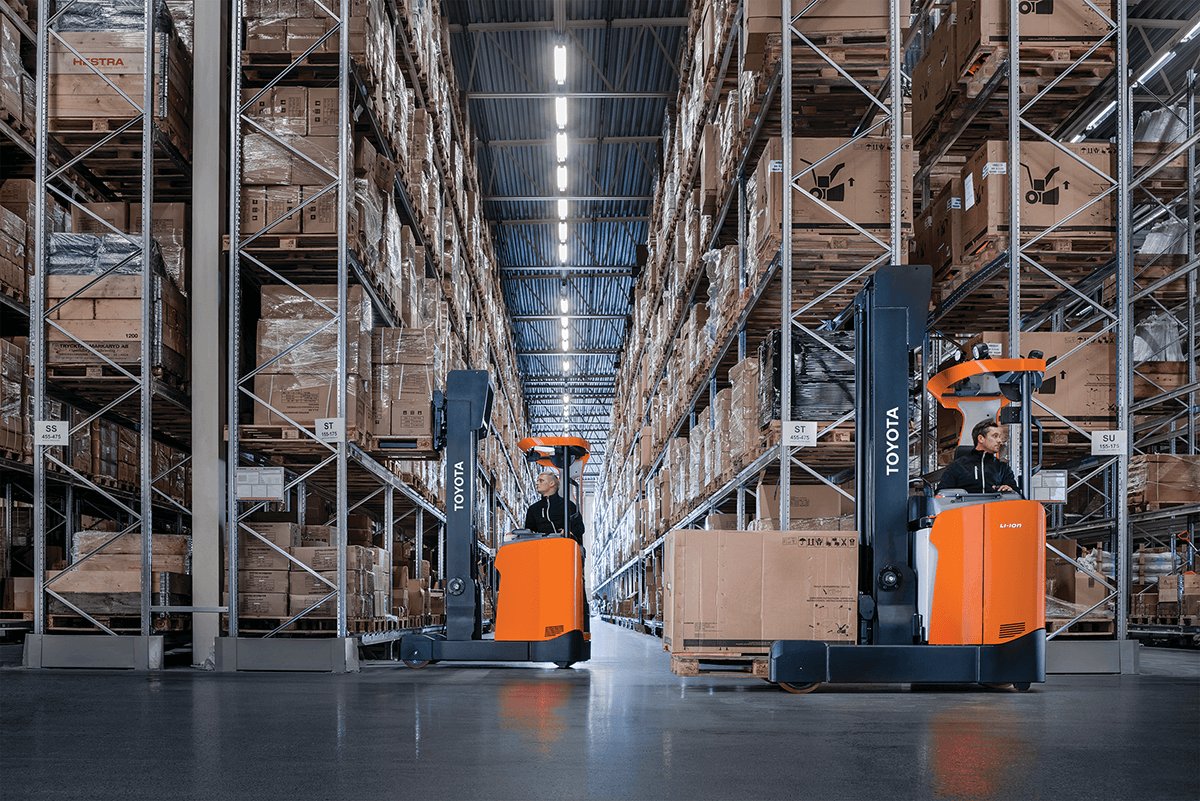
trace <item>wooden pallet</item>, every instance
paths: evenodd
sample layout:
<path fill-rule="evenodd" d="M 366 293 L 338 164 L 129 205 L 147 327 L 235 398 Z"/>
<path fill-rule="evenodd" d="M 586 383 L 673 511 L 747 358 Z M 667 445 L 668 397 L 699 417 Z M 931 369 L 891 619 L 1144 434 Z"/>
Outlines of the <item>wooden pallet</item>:
<path fill-rule="evenodd" d="M 4 281 L 0 280 L 0 294 L 8 297 L 18 303 L 23 304 L 27 301 L 27 294 L 25 288 L 13 286 Z"/>
<path fill-rule="evenodd" d="M 1070 618 L 1050 618 L 1045 621 L 1045 629 L 1047 634 L 1051 634 L 1057 631 L 1061 631 L 1058 637 L 1095 637 L 1113 635 L 1115 623 L 1112 619 L 1101 619 L 1085 618 L 1077 621 L 1066 629 L 1066 624 L 1070 622 Z"/>
<path fill-rule="evenodd" d="M 99 631 L 92 623 L 85 618 L 74 614 L 49 614 L 47 618 L 47 630 L 60 633 L 95 633 Z M 118 633 L 137 633 L 141 631 L 140 617 L 132 615 L 115 615 L 95 614 L 85 609 L 91 617 L 112 631 Z M 175 632 L 188 630 L 190 626 L 190 616 L 181 615 L 153 614 L 151 618 L 152 630 L 156 632 Z"/>
<path fill-rule="evenodd" d="M 20 610 L 0 610 L 0 621 L 13 621 L 17 622 L 28 621 L 32 621 L 34 613 L 32 611 Z"/>
<path fill-rule="evenodd" d="M 698 654 L 687 653 L 674 654 L 670 655 L 670 669 L 674 675 L 684 677 L 694 677 L 702 675 L 716 675 L 749 674 L 755 677 L 766 679 L 769 674 L 769 657 L 761 654 L 717 653 Z"/>
<path fill-rule="evenodd" d="M 385 458 L 412 459 L 417 460 L 437 459 L 441 454 L 435 450 L 432 436 L 414 437 L 385 437 L 371 436 L 368 447 L 369 453 Z"/>
<path fill-rule="evenodd" d="M 268 425 L 255 424 L 238 426 L 238 438 L 242 445 L 262 450 L 268 453 L 319 453 L 328 451 L 327 447 L 291 425 Z M 346 431 L 346 440 L 365 448 L 368 444 L 368 436 L 365 431 L 349 426 Z M 226 439 L 229 431 L 226 427 Z"/>
<path fill-rule="evenodd" d="M 287 628 L 280 631 L 278 635 L 297 636 L 331 636 L 337 633 L 337 621 L 335 617 L 316 617 L 308 615 L 295 621 Z M 352 635 L 384 633 L 403 629 L 398 619 L 386 617 L 354 618 L 347 620 L 347 631 Z M 288 621 L 290 617 L 274 617 L 240 614 L 238 618 L 239 624 L 239 635 L 253 635 L 270 633 Z M 223 620 L 228 616 L 222 615 Z"/>
<path fill-rule="evenodd" d="M 100 178 L 121 175 L 140 181 L 141 171 L 141 124 L 136 124 L 89 155 L 86 164 Z M 48 131 L 72 153 L 79 153 L 97 144 L 103 139 L 130 122 L 131 117 L 54 117 L 49 120 Z M 186 163 L 190 159 L 191 132 L 184 122 L 169 115 L 165 117 L 155 117 L 153 127 Z M 179 179 L 185 176 L 172 174 L 176 171 L 165 166 L 172 158 L 156 158 L 155 175 L 156 195 L 173 189 L 172 194 L 183 195 L 189 184 L 167 184 L 167 178 Z"/>

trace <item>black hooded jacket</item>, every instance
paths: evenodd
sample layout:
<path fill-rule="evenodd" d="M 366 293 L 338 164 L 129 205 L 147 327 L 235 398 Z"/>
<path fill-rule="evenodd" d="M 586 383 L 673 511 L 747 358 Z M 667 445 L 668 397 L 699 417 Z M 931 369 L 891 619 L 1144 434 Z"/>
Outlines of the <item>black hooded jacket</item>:
<path fill-rule="evenodd" d="M 939 483 L 939 489 L 960 489 L 970 493 L 996 492 L 999 486 L 1007 486 L 1017 489 L 1017 483 L 1014 473 L 1007 463 L 986 452 L 963 446 L 958 449 L 955 460 L 946 468 Z"/>
<path fill-rule="evenodd" d="M 564 518 L 564 498 L 558 493 L 542 498 L 530 506 L 526 515 L 524 528 L 538 533 L 549 534 L 562 530 Z M 569 536 L 581 544 L 585 528 L 583 520 L 574 503 L 567 500 L 569 512 Z"/>

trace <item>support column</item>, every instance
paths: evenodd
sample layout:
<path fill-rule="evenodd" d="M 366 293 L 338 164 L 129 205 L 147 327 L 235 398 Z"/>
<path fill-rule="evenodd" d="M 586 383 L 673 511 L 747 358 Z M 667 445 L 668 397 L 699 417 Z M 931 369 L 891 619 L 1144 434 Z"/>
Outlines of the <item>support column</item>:
<path fill-rule="evenodd" d="M 194 608 L 208 610 L 193 612 L 193 665 L 211 668 L 215 660 L 215 644 L 219 631 L 220 586 L 222 566 L 221 549 L 224 502 L 224 464 L 221 450 L 225 384 L 222 302 L 226 272 L 221 246 L 227 202 L 222 193 L 227 171 L 224 144 L 227 139 L 226 87 L 227 83 L 229 12 L 225 3 L 196 3 L 194 12 L 193 169 L 191 311 L 191 341 L 198 344 L 191 353 L 192 429 L 192 501 L 193 517 L 192 580 Z M 213 341 L 214 331 L 221 341 Z"/>

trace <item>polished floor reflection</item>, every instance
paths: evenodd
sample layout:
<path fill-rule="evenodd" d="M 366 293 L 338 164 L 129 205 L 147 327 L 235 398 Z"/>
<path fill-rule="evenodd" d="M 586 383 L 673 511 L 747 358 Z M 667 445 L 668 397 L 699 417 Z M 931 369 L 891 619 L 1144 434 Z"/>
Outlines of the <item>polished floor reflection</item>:
<path fill-rule="evenodd" d="M 655 640 L 604 624 L 595 624 L 595 659 L 572 670 L 496 666 L 462 668 L 440 665 L 417 671 L 376 663 L 356 675 L 220 675 L 181 670 L 152 675 L 0 670 L 0 799 L 248 799 L 302 801 L 325 799 L 810 799 L 1197 799 L 1200 786 L 1200 653 L 1145 650 L 1143 676 L 1059 677 L 1028 695 L 978 691 L 910 691 L 899 687 L 847 688 L 793 697 L 749 678 L 675 678 Z"/>

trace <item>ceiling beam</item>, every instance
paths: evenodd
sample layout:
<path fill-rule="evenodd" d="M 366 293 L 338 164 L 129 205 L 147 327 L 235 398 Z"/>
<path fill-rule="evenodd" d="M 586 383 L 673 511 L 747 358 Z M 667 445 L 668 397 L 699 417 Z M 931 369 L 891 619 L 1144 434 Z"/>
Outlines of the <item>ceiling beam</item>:
<path fill-rule="evenodd" d="M 564 199 L 571 202 L 649 202 L 653 200 L 653 195 L 615 195 L 611 196 L 589 195 L 514 195 L 512 196 L 484 196 L 484 202 L 556 202 Z"/>
<path fill-rule="evenodd" d="M 561 23 L 567 30 L 601 28 L 627 29 L 632 28 L 686 28 L 689 21 L 687 17 L 632 17 L 619 19 L 580 19 L 566 20 Z M 556 22 L 552 20 L 529 20 L 523 21 L 489 22 L 454 24 L 448 26 L 451 33 L 529 32 L 557 31 Z"/>
<path fill-rule="evenodd" d="M 634 135 L 630 136 L 612 136 L 579 138 L 569 137 L 569 145 L 609 145 L 655 143 L 661 141 L 661 135 Z M 547 146 L 551 147 L 556 145 L 555 139 L 550 137 L 535 139 L 513 139 L 481 140 L 481 144 L 490 147 L 501 148 Z"/>
<path fill-rule="evenodd" d="M 498 101 L 536 99 L 550 99 L 561 97 L 572 99 L 601 100 L 653 100 L 674 98 L 677 93 L 644 91 L 575 92 L 548 92 L 468 92 L 466 96 L 468 100 L 494 100 Z"/>

